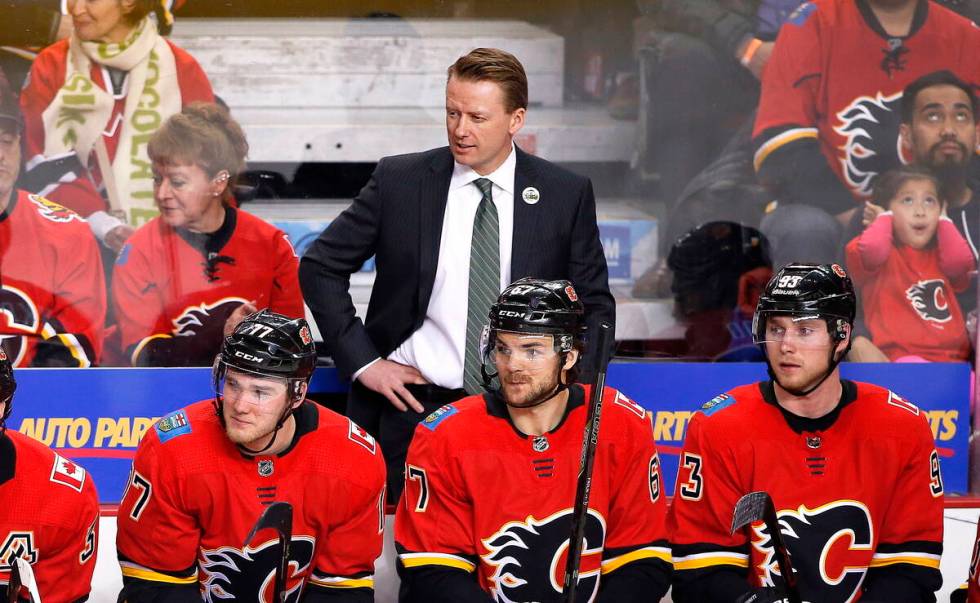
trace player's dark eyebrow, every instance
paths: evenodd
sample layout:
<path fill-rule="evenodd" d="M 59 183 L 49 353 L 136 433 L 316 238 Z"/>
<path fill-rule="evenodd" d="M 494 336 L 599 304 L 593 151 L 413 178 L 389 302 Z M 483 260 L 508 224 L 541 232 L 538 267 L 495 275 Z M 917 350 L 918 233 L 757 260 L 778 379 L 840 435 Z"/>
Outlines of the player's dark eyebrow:
<path fill-rule="evenodd" d="M 943 108 L 943 104 L 938 102 L 933 102 L 925 105 L 920 109 L 920 113 L 932 110 L 935 110 Z M 953 104 L 953 109 L 965 109 L 972 110 L 972 107 L 967 103 L 958 101 Z"/>

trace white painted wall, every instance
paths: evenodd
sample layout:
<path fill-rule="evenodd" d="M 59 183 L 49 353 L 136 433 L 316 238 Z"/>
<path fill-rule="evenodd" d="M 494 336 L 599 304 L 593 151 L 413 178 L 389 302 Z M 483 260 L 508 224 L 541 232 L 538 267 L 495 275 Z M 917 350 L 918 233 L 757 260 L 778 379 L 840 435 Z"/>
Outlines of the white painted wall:
<path fill-rule="evenodd" d="M 980 515 L 980 509 L 948 509 L 945 514 L 944 554 L 941 565 L 944 581 L 944 585 L 938 596 L 939 603 L 948 602 L 949 593 L 965 579 L 973 546 L 977 520 Z M 121 580 L 115 554 L 116 521 L 114 517 L 106 517 L 100 521 L 100 540 L 97 567 L 90 602 L 95 603 L 114 603 L 121 587 Z M 389 516 L 387 524 L 384 553 L 376 565 L 376 603 L 397 603 L 397 580 L 393 564 L 394 554 L 392 520 Z"/>

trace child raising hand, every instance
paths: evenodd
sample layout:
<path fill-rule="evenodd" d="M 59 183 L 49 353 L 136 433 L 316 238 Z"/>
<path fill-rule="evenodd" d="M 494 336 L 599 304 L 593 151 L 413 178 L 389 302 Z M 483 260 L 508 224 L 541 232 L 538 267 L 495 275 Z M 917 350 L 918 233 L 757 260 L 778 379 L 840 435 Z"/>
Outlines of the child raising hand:
<path fill-rule="evenodd" d="M 968 358 L 969 345 L 963 316 L 953 293 L 967 287 L 973 262 L 971 252 L 966 242 L 946 215 L 938 193 L 938 183 L 934 175 L 924 167 L 906 166 L 883 174 L 876 183 L 872 200 L 864 207 L 865 231 L 846 245 L 846 260 L 859 294 L 872 341 L 891 360 L 962 361 Z"/>

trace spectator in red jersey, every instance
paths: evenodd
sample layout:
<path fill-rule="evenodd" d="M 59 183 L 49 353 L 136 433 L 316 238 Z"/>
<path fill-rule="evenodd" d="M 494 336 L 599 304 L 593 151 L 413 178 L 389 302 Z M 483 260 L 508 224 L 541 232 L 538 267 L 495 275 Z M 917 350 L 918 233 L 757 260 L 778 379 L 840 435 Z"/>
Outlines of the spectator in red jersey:
<path fill-rule="evenodd" d="M 879 177 L 874 189 L 873 201 L 864 211 L 870 223 L 865 231 L 846 246 L 847 262 L 853 279 L 858 288 L 872 342 L 892 361 L 963 361 L 968 358 L 970 347 L 961 310 L 954 294 L 967 285 L 973 264 L 973 256 L 965 240 L 947 216 L 939 194 L 939 181 L 925 168 L 910 166 L 890 171 Z"/>
<path fill-rule="evenodd" d="M 980 29 L 953 11 L 927 0 L 815 0 L 805 4 L 784 24 L 763 77 L 760 103 L 753 136 L 757 148 L 753 162 L 760 180 L 779 205 L 761 221 L 761 230 L 772 246 L 774 266 L 792 260 L 831 262 L 839 258 L 844 237 L 844 227 L 860 228 L 860 219 L 850 222 L 862 202 L 870 198 L 874 177 L 911 159 L 903 153 L 898 138 L 902 90 L 919 76 L 946 68 L 973 87 L 980 85 Z"/>
<path fill-rule="evenodd" d="M 29 173 L 28 187 L 84 215 L 98 239 L 117 252 L 133 229 L 156 215 L 153 200 L 153 179 L 146 147 L 153 132 L 169 117 L 193 101 L 214 101 L 214 95 L 206 75 L 193 57 L 160 36 L 169 32 L 173 19 L 164 0 L 67 0 L 67 9 L 75 24 L 70 39 L 59 41 L 41 52 L 34 63 L 20 102 L 26 119 L 26 141 Z M 157 26 L 148 18 L 151 12 L 156 14 Z"/>
<path fill-rule="evenodd" d="M 303 317 L 303 304 L 298 282 L 298 259 L 285 234 L 262 220 L 233 206 L 231 188 L 244 165 L 248 145 L 240 126 L 225 109 L 215 104 L 195 103 L 170 118 L 150 139 L 147 150 L 153 163 L 155 203 L 161 214 L 137 230 L 124 246 L 116 261 L 112 285 L 113 305 L 119 324 L 122 351 L 134 366 L 210 366 L 224 337 L 248 314 L 264 308 L 295 318 Z"/>
<path fill-rule="evenodd" d="M 2 348 L 15 367 L 87 367 L 97 363 L 100 358 L 106 310 L 106 295 L 104 277 L 97 244 L 89 229 L 79 215 L 42 197 L 17 188 L 16 184 L 21 168 L 21 119 L 16 97 L 0 95 L 0 340 Z"/>

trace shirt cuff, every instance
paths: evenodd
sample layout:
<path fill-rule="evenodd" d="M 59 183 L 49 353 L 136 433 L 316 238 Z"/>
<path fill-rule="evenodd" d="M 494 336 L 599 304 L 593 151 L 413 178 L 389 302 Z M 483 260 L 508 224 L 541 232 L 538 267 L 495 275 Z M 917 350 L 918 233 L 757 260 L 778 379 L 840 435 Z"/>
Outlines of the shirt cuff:
<path fill-rule="evenodd" d="M 380 358 L 376 358 L 353 373 L 352 377 L 352 381 L 357 380 L 361 374 L 365 371 L 371 366 L 382 359 Z"/>
<path fill-rule="evenodd" d="M 122 220 L 104 211 L 97 211 L 88 216 L 86 219 L 93 233 L 100 242 L 104 242 L 105 238 L 110 231 L 119 226 L 125 224 Z"/>

